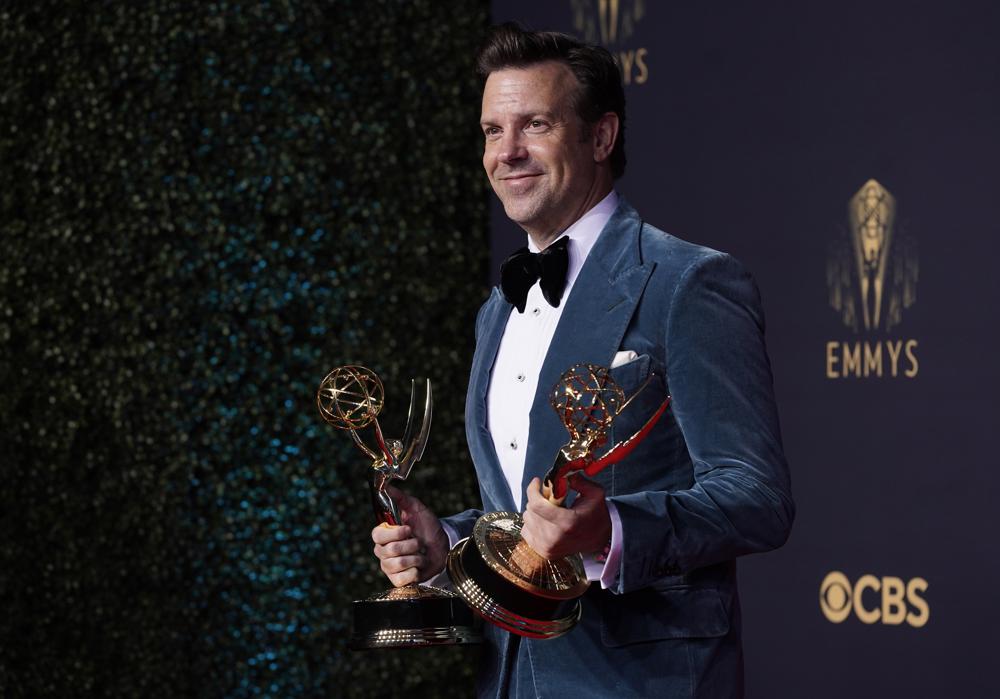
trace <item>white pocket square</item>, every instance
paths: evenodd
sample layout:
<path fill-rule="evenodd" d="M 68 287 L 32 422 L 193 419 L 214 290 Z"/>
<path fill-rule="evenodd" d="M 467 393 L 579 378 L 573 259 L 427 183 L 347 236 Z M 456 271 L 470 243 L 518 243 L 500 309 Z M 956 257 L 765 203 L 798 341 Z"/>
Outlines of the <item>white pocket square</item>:
<path fill-rule="evenodd" d="M 609 368 L 615 368 L 623 365 L 635 360 L 638 356 L 636 352 L 632 351 L 618 351 L 615 355 Z"/>

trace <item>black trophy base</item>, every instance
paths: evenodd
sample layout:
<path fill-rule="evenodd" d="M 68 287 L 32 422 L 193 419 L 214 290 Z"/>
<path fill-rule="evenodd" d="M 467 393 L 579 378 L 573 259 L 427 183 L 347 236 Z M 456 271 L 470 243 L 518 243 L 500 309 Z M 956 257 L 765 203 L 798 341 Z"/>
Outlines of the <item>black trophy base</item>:
<path fill-rule="evenodd" d="M 458 595 L 435 587 L 411 585 L 390 590 L 352 603 L 353 620 L 350 647 L 355 650 L 477 644 L 482 643 L 479 621 Z"/>

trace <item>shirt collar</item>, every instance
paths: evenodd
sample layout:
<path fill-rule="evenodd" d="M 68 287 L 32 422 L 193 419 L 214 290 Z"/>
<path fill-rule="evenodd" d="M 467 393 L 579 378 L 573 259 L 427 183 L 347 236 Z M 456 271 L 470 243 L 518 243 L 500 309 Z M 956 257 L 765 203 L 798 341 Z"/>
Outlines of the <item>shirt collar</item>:
<path fill-rule="evenodd" d="M 564 231 L 559 238 L 568 237 L 571 242 L 568 249 L 567 292 L 574 282 L 586 259 L 608 221 L 618 206 L 619 197 L 613 189 L 610 193 Z M 529 236 L 528 241 L 529 250 L 536 254 L 539 250 Z"/>

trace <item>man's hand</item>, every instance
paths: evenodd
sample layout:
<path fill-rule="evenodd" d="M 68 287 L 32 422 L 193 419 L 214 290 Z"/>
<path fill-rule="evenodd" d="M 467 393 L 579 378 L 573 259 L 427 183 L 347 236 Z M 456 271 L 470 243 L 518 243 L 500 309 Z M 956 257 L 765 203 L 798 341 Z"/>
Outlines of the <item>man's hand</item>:
<path fill-rule="evenodd" d="M 378 525 L 372 531 L 372 538 L 375 544 L 374 553 L 379 560 L 381 569 L 396 588 L 428 579 L 443 570 L 448 550 L 448 538 L 436 516 L 421 501 L 389 486 L 388 491 L 400 510 L 403 524 L 398 526 Z"/>
<path fill-rule="evenodd" d="M 522 538 L 538 553 L 549 560 L 577 553 L 592 553 L 602 551 L 610 540 L 612 528 L 603 488 L 578 473 L 570 477 L 570 486 L 580 493 L 570 509 L 554 505 L 543 496 L 540 489 L 541 483 L 539 478 L 534 478 L 527 487 L 527 506 L 523 518 Z"/>

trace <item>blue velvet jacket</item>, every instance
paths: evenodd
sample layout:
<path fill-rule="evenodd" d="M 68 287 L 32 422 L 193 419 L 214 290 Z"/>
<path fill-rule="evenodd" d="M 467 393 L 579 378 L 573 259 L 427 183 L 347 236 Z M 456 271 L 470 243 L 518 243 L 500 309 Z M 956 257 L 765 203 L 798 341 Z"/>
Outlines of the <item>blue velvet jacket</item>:
<path fill-rule="evenodd" d="M 649 436 L 627 459 L 596 476 L 621 517 L 624 549 L 615 587 L 605 591 L 595 582 L 584 597 L 582 622 L 564 637 L 547 640 L 522 639 L 493 627 L 487 628 L 488 644 L 476 687 L 480 697 L 739 697 L 743 694 L 741 633 L 735 559 L 740 555 L 777 548 L 787 539 L 794 515 L 788 469 L 782 449 L 759 294 L 751 276 L 731 256 L 674 238 L 643 222 L 634 209 L 622 200 L 585 262 L 564 309 L 541 371 L 533 407 L 522 487 L 547 470 L 569 435 L 547 401 L 548 392 L 568 366 L 582 362 L 609 366 L 616 351 L 635 350 L 639 358 L 610 372 L 630 396 L 652 371 L 656 378 L 612 425 L 609 445 L 634 433 L 669 393 L 672 407 Z M 466 407 L 466 434 L 479 482 L 483 507 L 445 519 L 462 536 L 468 535 L 476 518 L 484 511 L 516 509 L 487 428 L 486 397 L 491 369 L 511 308 L 496 288 L 477 317 L 475 352 Z"/>

